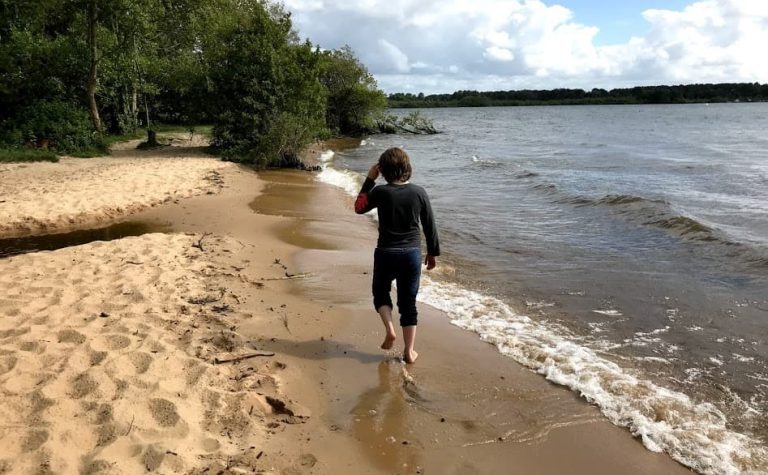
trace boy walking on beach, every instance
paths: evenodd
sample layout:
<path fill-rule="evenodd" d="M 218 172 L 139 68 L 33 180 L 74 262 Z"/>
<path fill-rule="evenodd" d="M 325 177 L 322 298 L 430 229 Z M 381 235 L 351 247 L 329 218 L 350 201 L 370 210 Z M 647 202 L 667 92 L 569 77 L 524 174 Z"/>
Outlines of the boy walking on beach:
<path fill-rule="evenodd" d="M 405 151 L 399 148 L 389 148 L 370 169 L 355 203 L 355 212 L 362 215 L 375 208 L 379 218 L 379 236 L 375 252 L 372 288 L 374 305 L 384 325 L 386 333 L 381 349 L 391 349 L 396 339 L 396 334 L 392 319 L 393 304 L 390 295 L 392 280 L 397 282 L 397 302 L 405 346 L 403 357 L 406 363 L 413 364 L 419 355 L 414 349 L 417 320 L 416 297 L 418 292 L 421 269 L 421 256 L 420 223 L 426 240 L 427 254 L 425 261 L 428 271 L 436 267 L 436 258 L 440 253 L 437 230 L 428 195 L 422 187 L 408 183 L 412 173 L 412 169 L 409 157 Z M 387 185 L 374 186 L 380 174 L 384 176 Z"/>

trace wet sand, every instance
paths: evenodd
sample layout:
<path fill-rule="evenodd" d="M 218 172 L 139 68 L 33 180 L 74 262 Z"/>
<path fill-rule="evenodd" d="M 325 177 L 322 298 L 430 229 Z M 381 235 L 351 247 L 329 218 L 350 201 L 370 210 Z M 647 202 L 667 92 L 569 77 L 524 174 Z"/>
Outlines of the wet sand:
<path fill-rule="evenodd" d="M 325 415 L 328 425 L 346 433 L 366 459 L 365 471 L 391 473 L 691 473 L 665 455 L 650 453 L 626 431 L 607 423 L 596 408 L 582 401 L 574 393 L 553 385 L 500 354 L 477 337 L 450 325 L 444 314 L 422 305 L 417 349 L 421 356 L 416 365 L 402 365 L 395 350 L 387 353 L 377 349 L 381 339 L 380 323 L 369 302 L 370 270 L 376 231 L 367 218 L 352 214 L 350 199 L 335 189 L 315 182 L 311 175 L 288 172 L 262 173 L 267 188 L 250 206 L 264 213 L 292 216 L 296 224 L 278 229 L 278 237 L 287 242 L 302 243 L 305 248 L 294 257 L 298 270 L 312 276 L 295 282 L 293 293 L 329 305 L 342 312 L 332 329 L 318 328 L 313 321 L 302 327 L 300 341 L 298 324 L 294 337 L 273 342 L 269 347 L 305 360 L 308 373 L 321 381 L 328 405 Z M 287 192 L 294 198 L 290 203 L 274 203 Z"/>

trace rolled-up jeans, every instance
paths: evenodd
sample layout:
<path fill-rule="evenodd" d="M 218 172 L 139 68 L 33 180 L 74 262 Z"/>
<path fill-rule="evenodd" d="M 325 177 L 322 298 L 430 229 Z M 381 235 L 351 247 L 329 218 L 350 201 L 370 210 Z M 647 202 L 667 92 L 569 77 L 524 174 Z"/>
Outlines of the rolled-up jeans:
<path fill-rule="evenodd" d="M 400 326 L 417 326 L 417 317 L 416 298 L 419 288 L 421 268 L 421 250 L 417 248 L 376 248 L 374 255 L 374 265 L 372 287 L 374 306 L 377 311 L 381 307 L 386 305 L 393 308 L 392 301 L 390 296 L 392 280 L 396 281 L 397 291 L 397 303 L 400 316 Z"/>

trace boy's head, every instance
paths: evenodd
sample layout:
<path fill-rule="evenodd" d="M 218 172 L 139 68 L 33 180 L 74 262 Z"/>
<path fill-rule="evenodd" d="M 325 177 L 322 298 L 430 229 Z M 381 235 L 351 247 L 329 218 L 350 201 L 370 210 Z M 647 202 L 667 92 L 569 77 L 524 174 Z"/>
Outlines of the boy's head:
<path fill-rule="evenodd" d="M 405 151 L 397 147 L 389 149 L 382 153 L 379 159 L 379 163 L 380 171 L 388 183 L 399 182 L 405 182 L 409 180 L 412 173 L 412 169 L 409 157 Z"/>

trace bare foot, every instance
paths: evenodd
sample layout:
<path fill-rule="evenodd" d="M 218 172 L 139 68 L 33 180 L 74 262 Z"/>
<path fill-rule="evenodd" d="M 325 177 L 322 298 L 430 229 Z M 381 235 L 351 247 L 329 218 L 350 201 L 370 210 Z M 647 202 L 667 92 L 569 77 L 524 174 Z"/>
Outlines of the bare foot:
<path fill-rule="evenodd" d="M 404 360 L 407 364 L 414 364 L 417 359 L 419 355 L 416 351 L 411 351 L 409 355 L 404 354 L 403 356 Z"/>
<path fill-rule="evenodd" d="M 393 347 L 394 343 L 396 340 L 396 335 L 394 334 L 387 334 L 384 341 L 381 346 L 382 349 L 387 350 L 391 349 Z"/>

